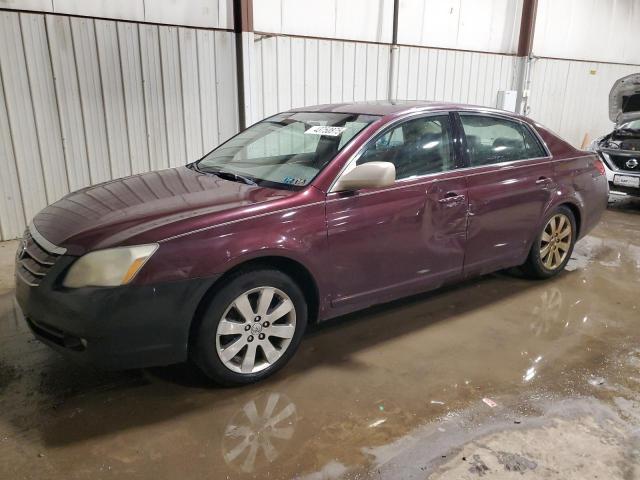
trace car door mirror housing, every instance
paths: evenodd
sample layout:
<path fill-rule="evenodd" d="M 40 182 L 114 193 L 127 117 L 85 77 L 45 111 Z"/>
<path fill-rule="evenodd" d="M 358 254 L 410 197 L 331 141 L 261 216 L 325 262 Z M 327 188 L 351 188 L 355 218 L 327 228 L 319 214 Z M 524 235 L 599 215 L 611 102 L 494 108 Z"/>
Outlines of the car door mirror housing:
<path fill-rule="evenodd" d="M 367 188 L 379 188 L 393 185 L 396 179 L 396 173 L 395 166 L 392 162 L 375 161 L 362 164 L 357 166 L 340 177 L 332 189 L 333 192 L 344 191 L 352 191 Z"/>

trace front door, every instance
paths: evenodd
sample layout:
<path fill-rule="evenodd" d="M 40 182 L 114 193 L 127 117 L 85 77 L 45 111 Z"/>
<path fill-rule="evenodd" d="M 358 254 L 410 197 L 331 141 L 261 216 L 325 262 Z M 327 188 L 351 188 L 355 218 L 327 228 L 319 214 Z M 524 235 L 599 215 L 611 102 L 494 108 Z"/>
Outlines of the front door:
<path fill-rule="evenodd" d="M 465 274 L 472 275 L 487 273 L 524 262 L 533 239 L 538 231 L 545 208 L 549 203 L 555 189 L 552 166 L 545 148 L 526 124 L 497 115 L 460 113 L 460 120 L 465 139 L 465 149 L 468 165 L 466 171 L 469 201 L 468 246 L 465 261 Z"/>
<path fill-rule="evenodd" d="M 396 183 L 390 187 L 349 192 L 330 193 L 327 198 L 328 239 L 334 280 L 332 302 L 335 307 L 343 306 L 360 308 L 369 304 L 378 303 L 436 286 L 446 280 L 461 275 L 465 248 L 467 212 L 467 195 L 465 178 L 456 170 L 457 161 L 453 146 L 452 123 L 448 114 L 444 113 L 410 119 L 390 127 L 371 141 L 356 160 L 358 164 L 370 161 L 386 161 L 394 163 L 396 170 Z"/>

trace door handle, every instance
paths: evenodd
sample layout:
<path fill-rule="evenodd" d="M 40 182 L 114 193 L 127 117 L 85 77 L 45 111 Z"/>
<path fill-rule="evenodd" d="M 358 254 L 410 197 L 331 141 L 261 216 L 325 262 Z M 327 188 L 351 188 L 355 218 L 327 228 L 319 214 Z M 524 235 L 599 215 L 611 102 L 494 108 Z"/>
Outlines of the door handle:
<path fill-rule="evenodd" d="M 464 200 L 466 195 L 458 194 L 455 192 L 448 192 L 444 195 L 445 196 L 437 201 L 442 204 L 446 204 L 457 203 Z"/>
<path fill-rule="evenodd" d="M 551 183 L 552 181 L 551 179 L 547 177 L 542 176 L 538 178 L 535 183 L 539 185 L 547 185 Z"/>

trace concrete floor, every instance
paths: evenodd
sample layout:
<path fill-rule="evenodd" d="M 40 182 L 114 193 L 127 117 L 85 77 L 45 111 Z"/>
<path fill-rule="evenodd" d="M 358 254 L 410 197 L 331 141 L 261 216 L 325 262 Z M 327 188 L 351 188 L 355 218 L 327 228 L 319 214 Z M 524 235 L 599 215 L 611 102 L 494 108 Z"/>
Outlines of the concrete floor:
<path fill-rule="evenodd" d="M 623 201 L 613 205 L 595 231 L 579 243 L 567 271 L 549 282 L 534 282 L 499 274 L 342 318 L 308 333 L 290 366 L 266 382 L 239 389 L 215 388 L 186 365 L 121 373 L 104 373 L 73 365 L 33 339 L 13 302 L 11 286 L 15 242 L 0 244 L 0 478 L 132 478 L 159 479 L 290 478 L 313 479 L 354 478 L 450 479 L 485 478 L 640 479 L 640 201 Z"/>

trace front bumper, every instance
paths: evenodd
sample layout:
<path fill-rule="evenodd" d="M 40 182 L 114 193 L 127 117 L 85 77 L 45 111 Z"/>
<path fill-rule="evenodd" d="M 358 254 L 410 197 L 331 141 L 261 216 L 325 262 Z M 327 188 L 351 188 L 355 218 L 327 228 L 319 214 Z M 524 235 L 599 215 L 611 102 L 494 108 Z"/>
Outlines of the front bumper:
<path fill-rule="evenodd" d="M 137 368 L 175 363 L 186 360 L 188 352 L 189 331 L 199 303 L 215 279 L 194 279 L 155 285 L 129 285 L 112 288 L 91 288 L 69 289 L 62 287 L 59 280 L 73 261 L 73 257 L 61 256 L 39 285 L 31 286 L 20 277 L 16 277 L 16 298 L 28 324 L 37 338 L 68 357 L 106 369 L 120 369 Z"/>
<path fill-rule="evenodd" d="M 603 163 L 605 167 L 605 170 L 609 187 L 610 194 L 621 195 L 640 196 L 640 188 L 631 187 L 618 185 L 613 182 L 616 175 L 622 175 L 628 177 L 635 177 L 640 179 L 640 174 L 633 171 L 619 169 L 612 165 L 610 161 L 603 152 L 599 152 L 600 156 L 604 159 Z"/>

